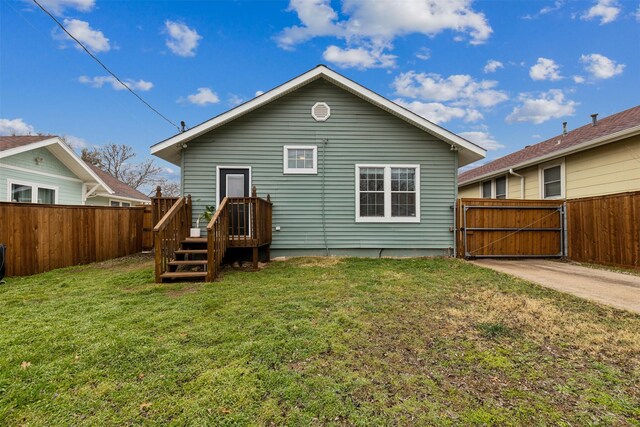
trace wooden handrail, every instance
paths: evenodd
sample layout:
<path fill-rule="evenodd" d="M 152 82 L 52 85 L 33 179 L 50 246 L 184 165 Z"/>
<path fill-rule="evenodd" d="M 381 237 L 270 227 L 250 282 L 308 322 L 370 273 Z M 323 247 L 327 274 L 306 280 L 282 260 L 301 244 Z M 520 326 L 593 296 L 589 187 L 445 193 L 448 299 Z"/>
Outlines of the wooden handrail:
<path fill-rule="evenodd" d="M 185 203 L 186 199 L 185 197 L 180 197 L 172 206 L 154 227 L 154 232 L 158 232 L 164 230 L 170 222 L 171 218 L 175 216 L 177 211 L 183 207 Z"/>
<path fill-rule="evenodd" d="M 157 283 L 160 283 L 162 274 L 168 270 L 169 263 L 175 256 L 175 252 L 180 246 L 181 241 L 185 239 L 188 234 L 192 219 L 192 209 L 191 196 L 180 197 L 154 227 L 155 268 L 155 278 Z"/>
<path fill-rule="evenodd" d="M 217 276 L 222 263 L 223 258 L 226 252 L 229 238 L 229 229 L 228 198 L 225 197 L 207 226 L 207 281 L 211 283 Z"/>

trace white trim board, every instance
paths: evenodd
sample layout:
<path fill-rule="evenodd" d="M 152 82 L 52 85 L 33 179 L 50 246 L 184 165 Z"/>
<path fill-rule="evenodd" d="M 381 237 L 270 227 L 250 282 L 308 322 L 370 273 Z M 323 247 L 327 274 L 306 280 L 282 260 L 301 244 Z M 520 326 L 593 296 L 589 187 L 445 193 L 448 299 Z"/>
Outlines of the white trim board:
<path fill-rule="evenodd" d="M 40 171 L 30 169 L 7 164 L 5 163 L 0 163 L 0 168 L 6 168 L 12 170 L 33 174 L 35 174 L 49 177 L 54 178 L 81 183 L 85 183 L 81 179 L 68 177 Z"/>
<path fill-rule="evenodd" d="M 204 134 L 285 95 L 319 78 L 323 78 L 380 108 L 398 117 L 458 149 L 460 159 L 459 166 L 463 166 L 486 157 L 486 150 L 446 129 L 391 101 L 334 71 L 323 65 L 320 65 L 303 74 L 251 100 L 194 127 L 156 144 L 151 147 L 151 153 L 176 165 L 180 164 L 182 145 Z"/>
<path fill-rule="evenodd" d="M 86 199 L 88 200 L 94 197 L 101 197 L 120 200 L 125 201 L 129 201 L 138 203 L 143 204 L 148 204 L 152 203 L 148 200 L 139 199 L 105 193 L 97 193 L 93 195 L 91 195 Z"/>

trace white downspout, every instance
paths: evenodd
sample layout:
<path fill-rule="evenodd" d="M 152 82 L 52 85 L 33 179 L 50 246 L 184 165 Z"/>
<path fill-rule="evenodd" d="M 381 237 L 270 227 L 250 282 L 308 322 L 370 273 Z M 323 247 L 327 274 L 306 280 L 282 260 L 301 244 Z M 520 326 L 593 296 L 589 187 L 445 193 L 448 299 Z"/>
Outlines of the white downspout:
<path fill-rule="evenodd" d="M 514 172 L 514 171 L 511 167 L 509 170 L 509 174 L 515 176 L 520 177 L 520 188 L 521 192 L 520 199 L 525 199 L 525 186 L 524 188 L 525 181 L 525 177 L 522 175 Z"/>

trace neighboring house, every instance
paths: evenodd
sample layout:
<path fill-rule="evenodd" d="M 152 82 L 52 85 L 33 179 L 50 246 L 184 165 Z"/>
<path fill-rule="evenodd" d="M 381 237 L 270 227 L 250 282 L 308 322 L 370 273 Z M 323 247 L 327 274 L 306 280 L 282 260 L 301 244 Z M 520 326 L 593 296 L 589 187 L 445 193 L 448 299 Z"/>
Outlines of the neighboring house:
<path fill-rule="evenodd" d="M 464 172 L 459 175 L 459 197 L 529 199 L 579 198 L 640 190 L 640 105 L 597 121 L 597 115 L 592 116 L 592 123 L 523 149 L 473 169 Z"/>
<path fill-rule="evenodd" d="M 151 153 L 181 167 L 182 194 L 192 195 L 194 220 L 209 205 L 217 205 L 226 196 L 248 196 L 253 184 L 257 187 L 258 196 L 270 195 L 273 203 L 273 239 L 270 252 L 275 255 L 312 255 L 337 254 L 374 256 L 387 255 L 447 255 L 454 246 L 454 210 L 458 168 L 486 156 L 484 149 L 413 113 L 335 72 L 321 65 L 256 98 L 152 147 Z"/>
<path fill-rule="evenodd" d="M 148 197 L 124 184 L 105 172 L 86 163 L 57 136 L 44 135 L 40 136 L 0 136 L 0 201 L 11 201 L 49 204 L 127 206 L 150 202 Z"/>

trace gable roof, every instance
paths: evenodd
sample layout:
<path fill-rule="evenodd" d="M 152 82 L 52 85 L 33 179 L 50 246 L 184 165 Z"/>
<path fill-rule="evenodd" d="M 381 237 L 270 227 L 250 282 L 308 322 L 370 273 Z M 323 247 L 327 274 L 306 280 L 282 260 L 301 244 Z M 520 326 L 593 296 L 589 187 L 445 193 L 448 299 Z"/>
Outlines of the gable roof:
<path fill-rule="evenodd" d="M 178 166 L 180 162 L 180 152 L 182 144 L 192 140 L 199 136 L 286 95 L 317 79 L 322 78 L 338 86 L 417 127 L 426 132 L 450 144 L 459 151 L 459 165 L 463 166 L 477 160 L 484 158 L 486 154 L 486 150 L 412 112 L 332 70 L 323 65 L 319 65 L 309 71 L 251 100 L 194 127 L 156 144 L 151 147 L 151 153 Z"/>
<path fill-rule="evenodd" d="M 89 163 L 85 162 L 114 192 L 108 195 L 111 197 L 118 197 L 145 202 L 150 202 L 150 197 L 131 187 L 99 168 Z"/>
<path fill-rule="evenodd" d="M 41 148 L 46 148 L 58 159 L 73 173 L 80 179 L 86 183 L 96 184 L 103 188 L 103 191 L 109 194 L 113 194 L 113 191 L 108 184 L 103 181 L 98 174 L 91 169 L 74 151 L 57 136 L 49 135 L 44 136 L 0 136 L 0 159 L 36 149 Z"/>
<path fill-rule="evenodd" d="M 640 133 L 640 105 L 598 120 L 595 126 L 591 123 L 578 128 L 569 132 L 565 135 L 558 135 L 539 143 L 524 148 L 520 150 L 473 169 L 461 173 L 458 178 L 459 185 L 465 185 L 498 175 L 506 173 L 511 169 L 519 169 L 540 163 L 575 152 L 584 150 L 632 136 Z"/>

